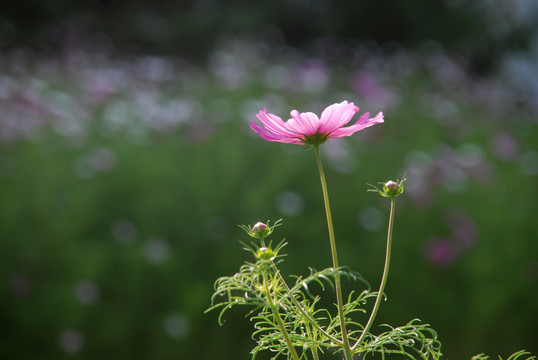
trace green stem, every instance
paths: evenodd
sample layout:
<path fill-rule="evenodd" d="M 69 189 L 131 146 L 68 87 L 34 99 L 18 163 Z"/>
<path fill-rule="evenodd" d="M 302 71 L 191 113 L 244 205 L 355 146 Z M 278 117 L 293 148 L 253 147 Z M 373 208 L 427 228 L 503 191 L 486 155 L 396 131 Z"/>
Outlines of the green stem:
<path fill-rule="evenodd" d="M 392 236 L 394 220 L 395 206 L 395 198 L 391 197 L 391 202 L 387 238 L 387 246 L 386 251 L 385 262 L 382 279 L 375 303 L 372 312 L 368 321 L 360 337 L 352 348 L 354 351 L 361 344 L 371 327 L 378 311 L 381 301 L 385 287 L 388 276 L 390 262 L 391 250 Z"/>
<path fill-rule="evenodd" d="M 319 360 L 318 352 L 317 349 L 313 349 L 311 350 L 312 354 L 314 360 Z"/>
<path fill-rule="evenodd" d="M 331 250 L 333 266 L 335 270 L 339 268 L 337 254 L 334 232 L 330 207 L 327 187 L 319 149 L 319 145 L 314 146 L 318 168 L 319 170 L 322 189 L 325 207 L 327 221 L 329 234 L 329 238 Z M 338 312 L 340 320 L 340 325 L 342 333 L 342 338 L 343 348 L 346 360 L 352 360 L 352 355 L 347 332 L 343 308 L 342 292 L 341 288 L 340 275 L 336 273 L 335 278 L 336 297 Z"/>
<path fill-rule="evenodd" d="M 263 278 L 264 289 L 266 294 L 267 300 L 272 311 L 279 328 L 279 329 L 283 336 L 287 346 L 291 354 L 291 357 L 295 360 L 299 360 L 299 357 L 291 341 L 288 331 L 287 331 L 278 311 L 278 309 L 273 301 L 269 290 L 267 278 L 264 273 Z"/>
<path fill-rule="evenodd" d="M 302 307 L 295 297 L 291 294 L 291 290 L 284 279 L 279 270 L 273 262 L 271 262 L 273 269 L 286 289 L 289 296 L 294 304 L 301 313 L 308 321 L 312 326 L 335 344 L 342 345 L 341 341 L 335 338 L 328 333 L 322 328 L 320 326 Z"/>
<path fill-rule="evenodd" d="M 299 360 L 299 357 L 292 343 L 288 333 L 278 311 L 276 307 L 273 307 L 272 310 L 279 327 L 279 328 L 283 335 L 288 348 L 290 351 L 291 355 L 294 360 Z"/>

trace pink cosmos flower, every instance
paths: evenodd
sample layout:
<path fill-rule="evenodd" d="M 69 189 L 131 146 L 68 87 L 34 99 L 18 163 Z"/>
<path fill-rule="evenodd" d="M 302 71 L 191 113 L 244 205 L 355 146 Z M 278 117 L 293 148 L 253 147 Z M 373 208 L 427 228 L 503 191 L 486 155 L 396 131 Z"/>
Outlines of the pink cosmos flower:
<path fill-rule="evenodd" d="M 257 117 L 261 122 L 263 126 L 257 125 L 253 120 L 250 127 L 255 131 L 265 140 L 291 144 L 312 145 L 319 145 L 332 138 L 338 138 L 352 135 L 352 134 L 375 124 L 384 122 L 383 112 L 379 112 L 375 117 L 369 118 L 369 112 L 362 115 L 353 125 L 346 127 L 345 126 L 359 109 L 353 102 L 344 101 L 329 106 L 323 111 L 320 118 L 315 114 L 310 112 L 300 113 L 296 110 L 291 111 L 291 118 L 285 122 L 279 117 L 270 113 L 265 109 L 257 114 Z"/>

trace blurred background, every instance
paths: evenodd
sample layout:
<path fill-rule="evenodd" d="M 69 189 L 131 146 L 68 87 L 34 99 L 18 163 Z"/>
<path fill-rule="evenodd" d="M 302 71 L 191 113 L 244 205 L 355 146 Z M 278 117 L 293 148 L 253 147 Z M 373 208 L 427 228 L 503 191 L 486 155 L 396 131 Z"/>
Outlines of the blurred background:
<path fill-rule="evenodd" d="M 398 199 L 391 272 L 378 323 L 402 324 L 417 317 L 437 330 L 447 359 L 469 359 L 477 353 L 505 356 L 524 348 L 538 355 L 538 2 L 531 0 L 403 0 L 399 1 L 327 0 L 220 1 L 216 0 L 153 1 L 83 0 L 5 1 L 0 8 L 0 359 L 250 359 L 252 324 L 240 309 L 227 313 L 224 327 L 217 324 L 218 312 L 206 314 L 216 278 L 234 273 L 250 257 L 239 242 L 248 240 L 237 225 L 284 218 L 273 238 L 288 240 L 285 274 L 308 274 L 308 265 L 319 269 L 331 266 L 322 199 L 313 152 L 304 147 L 265 142 L 248 128 L 263 107 L 287 120 L 290 109 L 320 113 L 327 105 L 344 100 L 356 102 L 363 112 L 385 112 L 385 123 L 322 146 L 341 262 L 359 271 L 376 289 L 382 273 L 388 209 L 386 200 L 366 191 L 367 184 L 407 176 L 406 193 Z"/>

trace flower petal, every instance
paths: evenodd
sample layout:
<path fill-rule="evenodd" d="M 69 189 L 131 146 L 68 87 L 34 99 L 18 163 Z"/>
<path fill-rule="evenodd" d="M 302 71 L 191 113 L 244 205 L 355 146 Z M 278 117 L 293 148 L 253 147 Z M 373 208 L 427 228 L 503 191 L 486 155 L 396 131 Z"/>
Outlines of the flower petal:
<path fill-rule="evenodd" d="M 251 123 L 251 129 L 258 133 L 262 138 L 268 141 L 272 141 L 284 143 L 296 144 L 300 144 L 304 143 L 300 140 L 300 135 L 295 135 L 293 137 L 286 135 L 271 133 L 265 128 L 258 125 L 253 121 Z"/>
<path fill-rule="evenodd" d="M 318 132 L 319 126 L 320 121 L 316 114 L 310 112 L 304 113 L 300 113 L 296 110 L 293 110 L 290 114 L 292 118 L 286 122 L 286 128 L 291 131 L 296 132 L 302 134 L 306 136 L 312 135 Z"/>
<path fill-rule="evenodd" d="M 366 113 L 360 117 L 358 121 L 354 124 L 347 127 L 343 127 L 332 132 L 329 136 L 329 138 L 337 138 L 342 137 L 349 136 L 358 131 L 376 124 L 384 122 L 384 117 L 382 112 L 380 112 L 373 118 L 368 118 L 370 114 Z"/>
<path fill-rule="evenodd" d="M 360 109 L 351 102 L 344 101 L 341 103 L 336 103 L 328 107 L 322 112 L 321 117 L 321 125 L 318 132 L 322 133 L 329 134 L 347 124 L 358 110 Z"/>
<path fill-rule="evenodd" d="M 268 113 L 265 108 L 264 111 L 260 111 L 256 116 L 261 122 L 264 127 L 269 131 L 275 134 L 286 136 L 291 134 L 286 127 L 284 121 L 279 117 L 273 114 Z"/>

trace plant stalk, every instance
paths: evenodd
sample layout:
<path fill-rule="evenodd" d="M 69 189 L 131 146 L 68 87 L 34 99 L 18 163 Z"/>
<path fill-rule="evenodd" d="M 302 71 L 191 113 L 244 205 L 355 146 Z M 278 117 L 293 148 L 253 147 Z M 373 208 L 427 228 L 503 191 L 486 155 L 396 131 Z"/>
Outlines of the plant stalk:
<path fill-rule="evenodd" d="M 335 270 L 339 268 L 337 254 L 334 231 L 330 207 L 327 187 L 319 149 L 319 145 L 314 146 L 318 168 L 319 170 L 322 189 L 325 207 L 329 236 L 332 257 L 333 267 Z M 335 278 L 335 286 L 337 305 L 340 322 L 340 325 L 342 333 L 342 345 L 346 360 L 352 360 L 352 355 L 347 332 L 343 308 L 342 292 L 341 288 L 340 275 L 336 273 Z"/>
<path fill-rule="evenodd" d="M 278 311 L 278 309 L 274 302 L 272 298 L 269 290 L 267 278 L 265 274 L 263 275 L 264 289 L 266 294 L 267 300 L 279 327 L 279 329 L 283 336 L 290 353 L 293 360 L 300 360 L 298 355 L 291 341 L 288 331 L 287 331 Z"/>
<path fill-rule="evenodd" d="M 301 313 L 315 329 L 322 333 L 326 337 L 330 340 L 334 342 L 335 344 L 342 345 L 342 342 L 329 334 L 305 311 L 297 300 L 291 293 L 291 291 L 285 280 L 279 270 L 273 262 L 271 262 L 273 269 L 286 289 L 289 296 L 294 304 Z"/>
<path fill-rule="evenodd" d="M 371 327 L 379 309 L 381 301 L 387 280 L 388 276 L 390 262 L 391 250 L 393 227 L 394 222 L 395 204 L 395 199 L 396 198 L 392 197 L 390 211 L 388 228 L 387 237 L 387 244 L 386 251 L 385 262 L 382 279 L 375 303 L 372 312 L 368 321 L 360 337 L 351 349 L 354 350 L 360 346 Z"/>

